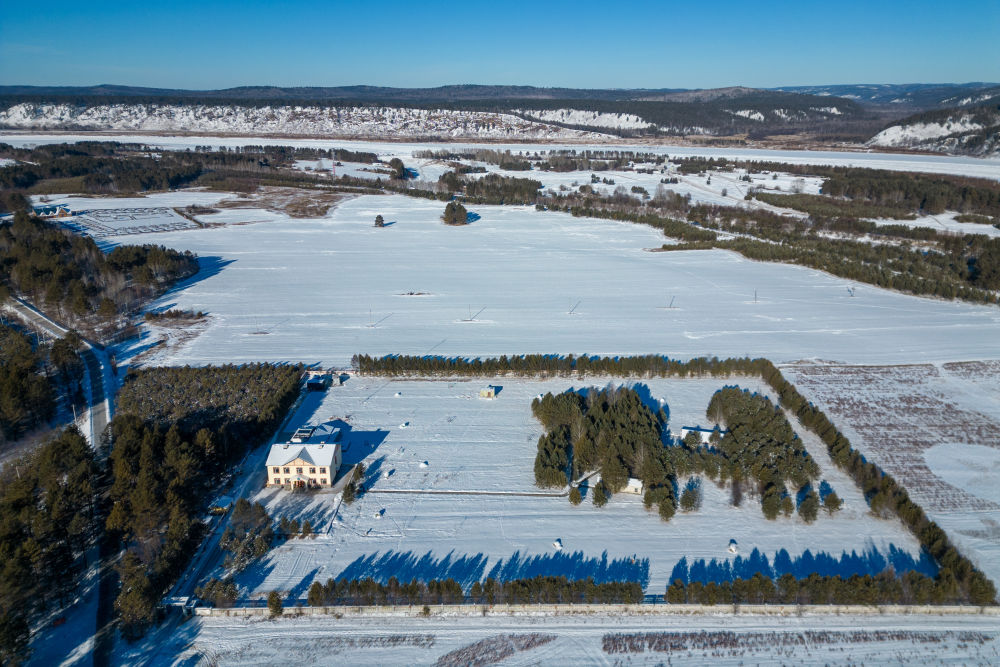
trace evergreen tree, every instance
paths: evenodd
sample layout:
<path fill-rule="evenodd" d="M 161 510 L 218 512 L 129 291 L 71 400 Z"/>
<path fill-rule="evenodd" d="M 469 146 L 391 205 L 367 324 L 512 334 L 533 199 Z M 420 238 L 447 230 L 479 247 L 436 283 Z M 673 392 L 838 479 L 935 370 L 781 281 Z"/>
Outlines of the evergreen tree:
<path fill-rule="evenodd" d="M 826 512 L 830 515 L 840 510 L 842 506 L 842 501 L 836 493 L 830 490 L 823 499 L 823 506 Z"/>
<path fill-rule="evenodd" d="M 594 487 L 593 494 L 593 502 L 594 506 L 599 508 L 605 506 L 609 502 L 603 481 L 601 481 Z"/>
<path fill-rule="evenodd" d="M 271 591 L 268 595 L 267 604 L 271 617 L 274 618 L 283 615 L 283 602 L 282 597 L 278 591 Z"/>

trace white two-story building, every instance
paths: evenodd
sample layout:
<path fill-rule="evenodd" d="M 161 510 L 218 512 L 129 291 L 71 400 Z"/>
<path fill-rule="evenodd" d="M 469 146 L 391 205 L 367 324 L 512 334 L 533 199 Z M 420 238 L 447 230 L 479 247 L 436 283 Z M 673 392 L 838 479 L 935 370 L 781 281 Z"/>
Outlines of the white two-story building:
<path fill-rule="evenodd" d="M 266 461 L 267 486 L 281 486 L 291 489 L 314 488 L 327 488 L 332 487 L 342 460 L 341 445 L 341 430 L 329 423 L 316 426 L 299 427 L 288 443 L 277 443 L 272 446 Z"/>

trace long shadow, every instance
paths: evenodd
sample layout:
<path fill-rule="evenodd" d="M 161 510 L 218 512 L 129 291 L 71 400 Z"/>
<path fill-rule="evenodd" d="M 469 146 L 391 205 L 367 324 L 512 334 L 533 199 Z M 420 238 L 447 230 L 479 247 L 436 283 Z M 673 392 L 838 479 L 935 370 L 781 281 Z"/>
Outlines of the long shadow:
<path fill-rule="evenodd" d="M 317 567 L 312 570 L 303 577 L 298 584 L 294 586 L 288 591 L 287 598 L 289 601 L 294 602 L 305 599 L 307 590 L 315 578 L 320 569 Z"/>
<path fill-rule="evenodd" d="M 440 559 L 434 557 L 431 551 L 419 556 L 412 551 L 404 552 L 388 551 L 381 555 L 377 552 L 367 556 L 360 557 L 346 566 L 337 576 L 338 579 L 357 579 L 369 577 L 384 584 L 392 577 L 396 577 L 400 581 L 409 581 L 415 579 L 426 582 L 432 579 L 453 579 L 465 587 L 482 579 L 488 559 L 483 553 L 456 557 L 452 551 Z"/>
<path fill-rule="evenodd" d="M 674 566 L 669 581 L 680 579 L 684 582 L 718 583 L 750 578 L 758 574 L 775 580 L 789 573 L 799 580 L 814 574 L 847 578 L 856 575 L 877 575 L 891 568 L 898 575 L 913 571 L 932 577 L 937 574 L 937 567 L 931 556 L 924 550 L 917 559 L 911 554 L 890 544 L 887 553 L 883 553 L 873 546 L 859 554 L 855 551 L 841 553 L 840 557 L 824 552 L 813 553 L 808 549 L 793 559 L 785 549 L 777 551 L 772 561 L 756 548 L 746 557 L 738 556 L 731 561 L 726 559 L 700 559 L 689 562 L 685 556 Z"/>
<path fill-rule="evenodd" d="M 218 256 L 208 255 L 210 256 L 199 256 L 198 261 L 199 269 L 194 275 L 173 284 L 167 291 L 160 295 L 160 299 L 166 296 L 183 290 L 199 282 L 217 275 L 225 268 L 236 261 L 232 259 L 224 259 Z"/>
<path fill-rule="evenodd" d="M 645 588 L 649 581 L 649 559 L 635 556 L 609 560 L 606 551 L 598 558 L 587 558 L 580 550 L 572 553 L 561 552 L 524 557 L 518 551 L 505 561 L 501 560 L 492 567 L 488 575 L 501 582 L 516 579 L 540 576 L 564 576 L 571 580 L 592 578 L 598 583 L 621 581 L 639 582 Z"/>
<path fill-rule="evenodd" d="M 344 466 L 353 465 L 362 461 L 372 454 L 374 454 L 385 440 L 389 434 L 388 430 L 377 429 L 373 431 L 356 430 L 350 424 L 339 419 L 326 422 L 342 429 L 341 441 L 342 445 L 342 461 Z"/>
<path fill-rule="evenodd" d="M 670 411 L 667 403 L 653 396 L 649 387 L 643 383 L 636 383 L 629 386 L 631 389 L 636 392 L 642 403 L 655 414 L 658 414 L 662 408 L 665 415 L 666 421 L 669 421 Z"/>
<path fill-rule="evenodd" d="M 597 583 L 619 581 L 635 581 L 647 587 L 649 580 L 649 559 L 636 557 L 616 559 L 609 559 L 606 551 L 599 558 L 586 558 L 582 552 L 548 554 L 529 556 L 516 552 L 507 559 L 500 559 L 486 573 L 487 557 L 481 553 L 471 556 L 455 557 L 453 551 L 438 560 L 431 551 L 420 555 L 411 552 L 389 552 L 381 555 L 377 553 L 360 557 L 345 567 L 337 577 L 350 579 L 370 577 L 383 583 L 394 576 L 401 581 L 451 578 L 466 587 L 477 581 L 491 577 L 502 583 L 510 580 L 543 576 L 563 576 L 571 580 L 593 578 Z"/>
<path fill-rule="evenodd" d="M 236 575 L 235 579 L 239 586 L 244 588 L 250 593 L 258 589 L 274 569 L 274 565 L 264 559 L 253 561 L 243 572 Z"/>

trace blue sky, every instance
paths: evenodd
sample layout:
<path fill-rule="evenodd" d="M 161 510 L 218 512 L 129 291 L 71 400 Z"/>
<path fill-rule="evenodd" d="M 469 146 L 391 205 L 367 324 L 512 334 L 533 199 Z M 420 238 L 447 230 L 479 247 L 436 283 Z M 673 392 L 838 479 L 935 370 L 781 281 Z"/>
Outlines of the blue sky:
<path fill-rule="evenodd" d="M 764 87 L 815 84 L 1000 81 L 1000 0 L 941 1 L 713 2 L 468 2 L 234 2 L 28 2 L 0 1 L 0 84 L 65 85 L 115 84 L 207 90 L 240 85 L 327 86 L 362 84 L 418 87 L 467 83 L 616 88 L 690 88 L 741 85 Z"/>

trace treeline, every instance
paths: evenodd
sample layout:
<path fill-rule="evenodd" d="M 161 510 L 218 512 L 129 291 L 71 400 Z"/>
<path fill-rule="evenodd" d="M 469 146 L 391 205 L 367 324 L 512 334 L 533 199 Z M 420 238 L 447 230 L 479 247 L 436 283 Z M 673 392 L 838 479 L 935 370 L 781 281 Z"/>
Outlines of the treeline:
<path fill-rule="evenodd" d="M 434 356 L 389 355 L 378 358 L 363 354 L 354 354 L 351 366 L 363 375 L 388 376 L 492 376 L 577 376 L 602 375 L 618 377 L 725 377 L 735 375 L 762 376 L 772 365 L 767 359 L 702 357 L 681 361 L 658 355 L 607 357 L 588 355 L 544 355 L 536 354 L 504 356 L 487 359 Z"/>
<path fill-rule="evenodd" d="M 831 196 L 864 201 L 872 204 L 906 208 L 929 215 L 939 214 L 949 209 L 964 213 L 976 213 L 988 215 L 1000 215 L 1000 183 L 971 179 L 879 170 L 855 170 L 850 172 L 831 176 L 823 183 L 822 194 Z"/>
<path fill-rule="evenodd" d="M 177 309 L 172 309 L 160 312 L 148 311 L 144 314 L 144 319 L 148 322 L 175 321 L 180 320 L 196 320 L 204 317 L 204 312 L 200 311 Z"/>
<path fill-rule="evenodd" d="M 326 149 L 315 147 L 278 146 L 274 145 L 249 145 L 228 147 L 224 146 L 215 147 L 206 145 L 195 147 L 195 151 L 202 153 L 210 153 L 265 156 L 271 160 L 283 165 L 289 164 L 295 160 L 308 160 L 329 159 L 342 161 L 372 164 L 380 161 L 376 152 L 356 151 L 339 148 Z"/>
<path fill-rule="evenodd" d="M 691 209 L 688 218 L 712 229 L 740 234 L 738 239 L 683 245 L 663 245 L 662 250 L 669 251 L 711 247 L 736 251 L 748 258 L 763 261 L 791 263 L 825 271 L 844 278 L 919 295 L 937 296 L 983 303 L 998 303 L 993 290 L 1000 289 L 1000 240 L 981 235 L 950 236 L 936 235 L 930 238 L 940 252 L 925 252 L 925 247 L 912 247 L 906 243 L 876 243 L 829 237 L 815 232 L 821 231 L 874 233 L 913 239 L 928 239 L 924 231 L 910 232 L 897 228 L 872 230 L 867 223 L 813 218 L 807 221 L 763 211 L 752 211 L 735 207 L 699 206 Z"/>
<path fill-rule="evenodd" d="M 615 582 L 595 583 L 593 578 L 570 580 L 562 576 L 539 576 L 500 582 L 491 577 L 482 582 L 474 582 L 466 593 L 454 579 L 400 582 L 393 576 L 384 585 L 370 578 L 347 580 L 328 579 L 324 585 L 315 580 L 309 589 L 307 601 L 310 606 L 365 605 L 462 604 L 534 604 L 637 603 L 643 600 L 642 585 L 636 582 Z"/>
<path fill-rule="evenodd" d="M 312 173 L 291 169 L 296 160 L 324 158 L 372 163 L 379 162 L 377 154 L 339 149 L 328 150 L 282 146 L 198 147 L 194 150 L 162 151 L 140 145 L 109 142 L 82 142 L 75 144 L 47 145 L 32 149 L 16 149 L 0 143 L 0 156 L 18 160 L 16 164 L 0 170 L 0 210 L 31 212 L 28 195 L 53 193 L 126 194 L 194 186 L 249 193 L 262 186 L 315 187 L 317 183 L 329 184 L 329 180 Z M 407 171 L 393 171 L 398 177 L 405 178 Z"/>
<path fill-rule="evenodd" d="M 816 216 L 836 219 L 845 217 L 854 219 L 865 218 L 882 218 L 911 220 L 916 218 L 916 214 L 911 207 L 892 205 L 876 204 L 862 200 L 837 199 L 822 195 L 796 194 L 780 194 L 752 190 L 748 195 L 758 200 L 778 207 L 794 209 Z M 923 232 L 932 238 L 937 235 L 932 228 L 922 228 Z M 877 227 L 873 222 L 872 227 Z"/>
<path fill-rule="evenodd" d="M 891 568 L 877 575 L 854 575 L 847 577 L 813 574 L 800 579 L 788 573 L 775 580 L 757 573 L 750 579 L 703 583 L 699 581 L 685 582 L 677 578 L 666 587 L 665 600 L 671 604 L 811 604 L 820 605 L 957 604 L 966 603 L 981 604 L 963 593 L 957 581 L 951 576 L 932 578 L 912 570 L 897 577 Z"/>
<path fill-rule="evenodd" d="M 439 178 L 438 184 L 452 192 L 464 192 L 466 199 L 481 204 L 534 204 L 539 195 L 542 184 L 537 180 L 503 176 L 496 173 L 490 173 L 478 178 L 460 178 L 453 172 L 447 172 Z"/>
<path fill-rule="evenodd" d="M 36 188 L 45 181 L 59 181 L 66 186 L 66 179 L 74 179 L 71 185 L 73 191 L 97 194 L 104 193 L 137 192 L 146 190 L 176 188 L 192 182 L 200 176 L 203 170 L 198 160 L 183 152 L 165 152 L 154 158 L 147 148 L 108 142 L 82 142 L 75 144 L 59 144 L 42 146 L 32 149 L 16 149 L 6 144 L 0 144 L 0 153 L 19 162 L 0 170 L 0 191 L 24 191 Z M 64 192 L 70 188 L 62 187 Z"/>
<path fill-rule="evenodd" d="M 113 446 L 110 457 L 112 505 L 105 524 L 110 537 L 119 539 L 127 551 L 120 565 L 121 589 L 115 604 L 126 637 L 140 636 L 153 621 L 156 604 L 183 569 L 201 537 L 204 526 L 197 518 L 231 464 L 272 434 L 298 394 L 301 367 L 251 364 L 242 367 L 166 368 L 146 369 L 128 376 L 119 396 L 118 413 L 109 427 Z M 240 559 L 245 556 L 238 544 L 247 537 L 249 555 L 257 553 L 257 538 L 271 525 L 251 506 L 239 533 L 231 535 L 226 545 L 234 546 Z"/>
<path fill-rule="evenodd" d="M 132 312 L 179 280 L 195 274 L 198 269 L 197 258 L 189 252 L 179 252 L 155 245 L 119 246 L 106 255 L 91 238 L 77 235 L 58 225 L 18 212 L 10 224 L 0 226 L 0 284 L 63 317 L 78 323 L 113 320 L 120 312 Z"/>
<path fill-rule="evenodd" d="M 335 149 L 301 148 L 285 146 L 198 147 L 193 151 L 159 151 L 142 145 L 111 142 L 80 142 L 73 144 L 52 144 L 29 149 L 18 149 L 6 144 L 0 144 L 0 156 L 17 160 L 17 164 L 0 169 L 0 192 L 8 206 L 27 208 L 25 197 L 11 198 L 10 193 L 41 192 L 77 192 L 95 194 L 119 194 L 171 189 L 192 185 L 203 185 L 218 177 L 216 172 L 230 172 L 275 175 L 278 168 L 291 166 L 295 160 L 324 158 L 371 164 L 380 161 L 375 153 Z M 295 178 L 313 180 L 308 175 L 300 174 Z"/>
<path fill-rule="evenodd" d="M 834 463 L 848 474 L 863 492 L 870 507 L 876 513 L 900 518 L 940 567 L 937 580 L 953 577 L 963 598 L 974 604 L 994 604 L 996 593 L 993 583 L 952 545 L 945 532 L 927 516 L 895 479 L 852 447 L 849 441 L 832 423 L 821 410 L 805 399 L 768 359 L 730 358 L 697 358 L 683 363 L 655 355 L 607 358 L 583 356 L 529 355 L 488 359 L 469 359 L 393 356 L 374 358 L 367 355 L 354 355 L 354 365 L 363 374 L 396 376 L 429 375 L 459 376 L 508 375 L 532 377 L 554 375 L 566 376 L 607 375 L 622 377 L 675 377 L 737 375 L 757 376 L 767 383 L 780 399 L 780 406 L 794 414 L 804 426 L 812 431 L 824 442 Z"/>
<path fill-rule="evenodd" d="M 0 476 L 0 573 L 0 663 L 19 665 L 29 657 L 30 628 L 39 623 L 46 612 L 67 606 L 72 601 L 86 566 L 85 551 L 94 534 L 94 517 L 97 480 L 97 469 L 93 451 L 80 433 L 71 427 L 30 454 L 5 464 Z"/>
<path fill-rule="evenodd" d="M 0 326 L 0 443 L 9 440 L 16 440 L 26 432 L 51 418 L 55 412 L 55 393 L 53 385 L 43 368 L 44 356 L 33 345 L 30 337 L 9 326 Z"/>

